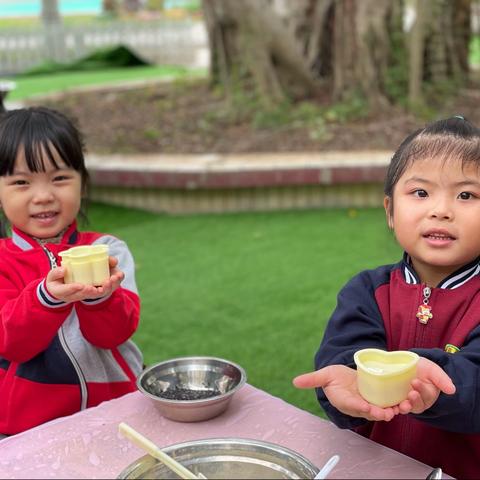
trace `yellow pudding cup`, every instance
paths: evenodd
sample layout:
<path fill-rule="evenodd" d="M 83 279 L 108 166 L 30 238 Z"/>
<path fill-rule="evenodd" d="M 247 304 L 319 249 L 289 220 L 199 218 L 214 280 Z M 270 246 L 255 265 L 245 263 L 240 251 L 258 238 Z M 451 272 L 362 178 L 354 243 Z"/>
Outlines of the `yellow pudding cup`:
<path fill-rule="evenodd" d="M 89 245 L 73 247 L 67 250 L 60 252 L 59 255 L 62 259 L 61 264 L 66 270 L 64 281 L 66 283 L 79 283 L 97 286 L 101 285 L 110 275 L 108 245 L 99 244 L 101 245 Z"/>
<path fill-rule="evenodd" d="M 395 351 L 389 352 L 378 349 L 370 348 L 357 351 L 354 355 L 354 360 L 357 367 L 357 383 L 359 391 L 362 397 L 370 403 L 383 408 L 396 405 L 405 399 L 408 393 L 411 389 L 411 381 L 416 375 L 416 369 L 419 357 L 416 353 L 408 351 Z"/>

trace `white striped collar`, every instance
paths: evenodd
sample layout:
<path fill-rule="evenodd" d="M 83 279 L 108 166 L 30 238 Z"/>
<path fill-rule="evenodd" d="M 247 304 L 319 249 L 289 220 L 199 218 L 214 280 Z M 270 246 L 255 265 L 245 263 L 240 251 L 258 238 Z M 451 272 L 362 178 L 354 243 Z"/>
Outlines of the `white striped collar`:
<path fill-rule="evenodd" d="M 14 244 L 24 251 L 30 250 L 34 248 L 30 242 L 28 241 L 16 231 L 12 229 L 12 239 Z"/>
<path fill-rule="evenodd" d="M 14 226 L 12 226 L 12 232 L 11 236 L 13 243 L 23 251 L 31 250 L 35 248 L 38 248 L 40 244 L 34 238 L 18 229 Z M 60 239 L 60 243 L 72 244 L 73 245 L 76 241 L 78 236 L 77 225 L 76 220 L 62 233 L 62 237 Z"/>
<path fill-rule="evenodd" d="M 447 289 L 454 289 L 459 287 L 480 273 L 480 257 L 457 270 L 448 276 L 438 284 L 436 288 Z M 410 256 L 405 251 L 403 258 L 402 265 L 402 269 L 406 283 L 409 284 L 421 284 L 420 280 L 412 265 Z"/>

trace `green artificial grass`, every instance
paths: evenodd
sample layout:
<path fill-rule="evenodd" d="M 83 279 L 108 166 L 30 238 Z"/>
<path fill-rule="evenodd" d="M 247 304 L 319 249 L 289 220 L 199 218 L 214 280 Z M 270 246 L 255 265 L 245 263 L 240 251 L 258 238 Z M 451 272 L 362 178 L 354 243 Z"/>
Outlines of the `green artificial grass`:
<path fill-rule="evenodd" d="M 137 66 L 139 67 L 116 68 L 109 68 L 90 71 L 76 71 L 25 76 L 19 76 L 13 79 L 17 87 L 8 94 L 7 101 L 18 101 L 38 95 L 64 91 L 77 87 L 96 85 L 113 85 L 120 84 L 127 81 L 138 81 L 164 78 L 167 80 L 184 78 L 194 76 L 202 76 L 207 73 L 202 69 L 193 70 L 178 66 Z"/>
<path fill-rule="evenodd" d="M 335 304 L 338 291 L 347 280 L 360 270 L 398 261 L 401 253 L 385 224 L 383 211 L 379 209 L 303 211 L 266 213 L 252 213 L 174 217 L 96 204 L 90 208 L 90 228 L 114 234 L 127 242 L 136 260 L 138 285 L 142 301 L 141 324 L 134 339 L 143 351 L 146 365 L 177 356 L 206 355 L 223 357 L 238 363 L 246 369 L 249 383 L 304 409 L 321 414 L 313 391 L 298 390 L 290 383 L 294 376 L 312 369 L 314 354 L 322 337 L 325 324 Z"/>

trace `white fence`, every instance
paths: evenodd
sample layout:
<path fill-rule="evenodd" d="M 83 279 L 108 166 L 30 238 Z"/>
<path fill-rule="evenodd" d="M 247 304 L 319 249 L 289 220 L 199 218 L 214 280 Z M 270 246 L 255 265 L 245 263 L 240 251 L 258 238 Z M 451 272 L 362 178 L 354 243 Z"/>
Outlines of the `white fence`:
<path fill-rule="evenodd" d="M 78 26 L 33 29 L 0 31 L 0 75 L 10 75 L 22 72 L 49 60 L 67 63 L 82 57 L 97 49 L 121 44 L 129 47 L 139 56 L 155 64 L 176 65 L 191 67 L 207 67 L 209 62 L 208 41 L 205 27 L 202 22 L 184 21 L 173 22 L 159 21 L 139 22 L 113 21 L 100 26 L 95 24 Z"/>

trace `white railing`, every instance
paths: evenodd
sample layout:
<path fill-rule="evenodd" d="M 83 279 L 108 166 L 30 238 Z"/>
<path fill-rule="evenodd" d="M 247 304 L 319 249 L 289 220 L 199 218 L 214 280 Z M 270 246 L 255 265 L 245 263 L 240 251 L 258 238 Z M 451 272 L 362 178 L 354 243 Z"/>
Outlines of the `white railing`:
<path fill-rule="evenodd" d="M 0 32 L 0 75 L 9 75 L 22 72 L 50 60 L 66 63 L 76 60 L 97 49 L 121 44 L 129 47 L 139 56 L 155 64 L 178 65 L 190 67 L 204 67 L 208 65 L 208 40 L 205 27 L 202 22 L 184 21 L 151 21 L 147 22 L 121 21 L 116 22 L 112 21 L 102 25 L 94 24 L 67 27 L 5 30 Z"/>

